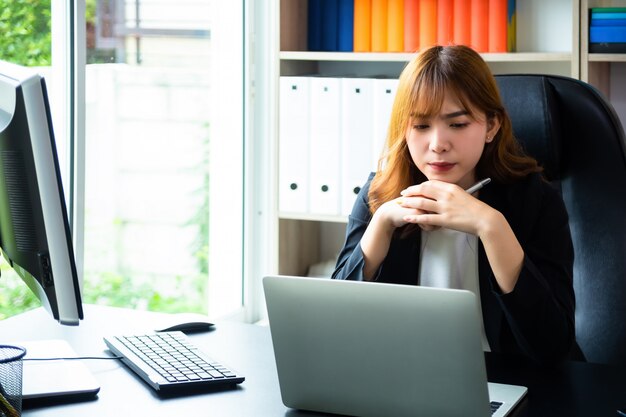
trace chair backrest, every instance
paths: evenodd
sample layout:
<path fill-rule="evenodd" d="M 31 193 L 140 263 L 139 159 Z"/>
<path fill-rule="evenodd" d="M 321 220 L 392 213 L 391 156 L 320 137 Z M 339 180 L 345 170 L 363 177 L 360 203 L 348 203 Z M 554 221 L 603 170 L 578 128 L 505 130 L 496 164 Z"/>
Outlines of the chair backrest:
<path fill-rule="evenodd" d="M 566 77 L 546 75 L 498 75 L 496 79 L 506 108 L 512 120 L 515 135 L 528 153 L 536 158 L 544 166 L 546 177 L 560 188 L 568 213 L 575 253 L 574 272 L 574 283 L 576 298 L 576 322 L 577 340 L 588 361 L 594 362 L 626 365 L 626 155 L 624 131 L 614 109 L 595 88 L 581 81 Z"/>

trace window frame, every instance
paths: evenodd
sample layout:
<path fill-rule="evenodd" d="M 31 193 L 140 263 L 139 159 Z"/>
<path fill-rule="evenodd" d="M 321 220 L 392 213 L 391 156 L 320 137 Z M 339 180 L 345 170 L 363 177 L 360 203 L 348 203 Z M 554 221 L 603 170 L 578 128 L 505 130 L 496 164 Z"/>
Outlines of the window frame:
<path fill-rule="evenodd" d="M 246 76 L 245 135 L 245 198 L 244 239 L 245 245 L 244 254 L 245 310 L 247 322 L 266 321 L 267 315 L 262 284 L 262 278 L 267 275 L 275 275 L 278 271 L 278 231 L 277 186 L 276 182 L 278 167 L 277 145 L 278 127 L 277 112 L 278 82 L 277 78 L 279 63 L 278 0 L 262 4 L 251 0 L 245 0 L 246 56 L 248 60 L 245 65 Z"/>

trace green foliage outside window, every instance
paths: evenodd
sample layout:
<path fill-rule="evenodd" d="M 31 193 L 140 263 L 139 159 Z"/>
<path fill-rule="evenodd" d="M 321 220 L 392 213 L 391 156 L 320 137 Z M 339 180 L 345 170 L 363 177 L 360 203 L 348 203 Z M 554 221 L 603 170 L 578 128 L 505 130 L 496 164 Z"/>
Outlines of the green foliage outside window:
<path fill-rule="evenodd" d="M 0 0 L 0 58 L 26 66 L 47 66 L 51 64 L 51 0 Z"/>
<path fill-rule="evenodd" d="M 87 23 L 95 24 L 96 14 L 97 7 L 96 0 L 86 0 L 85 3 L 85 19 Z"/>
<path fill-rule="evenodd" d="M 83 302 L 89 304 L 96 304 L 145 310 L 165 312 L 206 312 L 206 275 L 199 273 L 196 277 L 180 276 L 172 278 L 176 281 L 177 293 L 163 294 L 147 283 L 136 283 L 128 276 L 124 276 L 113 273 L 105 273 L 98 276 L 89 275 L 85 276 L 83 294 Z M 0 320 L 39 307 L 41 303 L 5 262 L 0 267 L 2 275 L 0 279 Z"/>
<path fill-rule="evenodd" d="M 24 283 L 20 280 L 18 276 L 3 259 L 0 262 L 0 320 L 25 311 L 38 307 L 40 303 L 39 301 Z"/>

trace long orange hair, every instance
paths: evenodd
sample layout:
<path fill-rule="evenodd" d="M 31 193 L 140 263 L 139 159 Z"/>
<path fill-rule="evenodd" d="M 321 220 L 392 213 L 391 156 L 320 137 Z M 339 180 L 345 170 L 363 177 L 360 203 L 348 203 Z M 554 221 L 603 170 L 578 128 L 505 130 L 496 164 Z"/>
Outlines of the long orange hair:
<path fill-rule="evenodd" d="M 488 66 L 479 54 L 469 47 L 459 46 L 435 46 L 418 53 L 406 66 L 400 76 L 397 92 L 394 101 L 386 141 L 386 146 L 380 159 L 377 172 L 370 186 L 369 195 L 370 209 L 372 214 L 384 203 L 399 196 L 401 191 L 411 185 L 423 182 L 427 179 L 414 164 L 409 152 L 405 136 L 412 116 L 417 115 L 428 117 L 436 114 L 440 111 L 447 88 L 457 96 L 462 105 L 469 113 L 471 117 L 478 118 L 478 112 L 485 114 L 488 119 L 495 118 L 500 120 L 501 126 L 492 141 L 486 144 L 481 157 L 476 167 L 476 178 L 489 177 L 500 182 L 509 183 L 530 173 L 542 170 L 534 159 L 524 154 L 513 134 L 511 122 L 503 106 L 495 80 Z"/>

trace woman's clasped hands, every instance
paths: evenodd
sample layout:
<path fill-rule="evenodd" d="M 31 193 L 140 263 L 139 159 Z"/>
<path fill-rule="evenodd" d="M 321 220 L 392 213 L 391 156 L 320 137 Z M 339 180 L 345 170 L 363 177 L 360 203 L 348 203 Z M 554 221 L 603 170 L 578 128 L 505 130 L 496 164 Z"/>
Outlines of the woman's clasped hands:
<path fill-rule="evenodd" d="M 468 193 L 458 185 L 435 180 L 431 180 L 407 188 L 401 192 L 401 196 L 382 205 L 379 209 L 395 229 L 410 223 L 419 225 L 423 230 L 430 231 L 443 227 L 477 235 L 480 235 L 480 228 L 482 223 L 487 220 L 491 207 L 487 205 Z"/>

